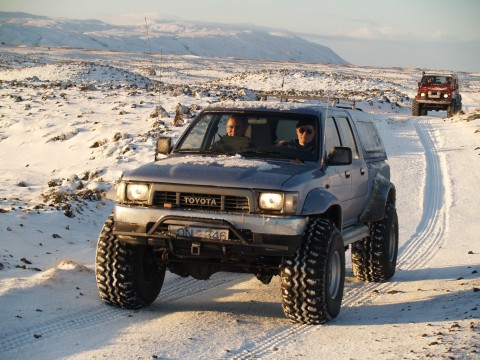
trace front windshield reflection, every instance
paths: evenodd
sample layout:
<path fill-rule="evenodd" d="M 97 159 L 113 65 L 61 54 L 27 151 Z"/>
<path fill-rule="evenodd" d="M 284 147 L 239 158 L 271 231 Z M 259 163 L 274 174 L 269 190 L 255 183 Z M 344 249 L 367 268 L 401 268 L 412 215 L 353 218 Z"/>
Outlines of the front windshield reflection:
<path fill-rule="evenodd" d="M 318 147 L 320 136 L 319 126 L 315 117 L 292 114 L 274 114 L 204 113 L 191 125 L 176 147 L 175 152 L 192 152 L 234 155 L 239 154 L 248 157 L 297 159 L 303 161 L 316 161 L 318 154 Z"/>

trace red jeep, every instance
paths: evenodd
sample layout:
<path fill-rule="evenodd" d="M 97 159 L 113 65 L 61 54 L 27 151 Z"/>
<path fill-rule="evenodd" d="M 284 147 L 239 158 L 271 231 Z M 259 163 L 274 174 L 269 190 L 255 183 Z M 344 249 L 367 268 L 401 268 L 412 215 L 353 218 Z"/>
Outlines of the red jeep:
<path fill-rule="evenodd" d="M 442 110 L 447 110 L 447 117 L 451 117 L 456 113 L 461 111 L 462 106 L 458 83 L 458 77 L 452 73 L 423 72 L 421 82 L 418 83 L 418 91 L 412 103 L 412 116 L 420 116 L 427 115 L 427 112 L 433 110 L 437 111 Z"/>

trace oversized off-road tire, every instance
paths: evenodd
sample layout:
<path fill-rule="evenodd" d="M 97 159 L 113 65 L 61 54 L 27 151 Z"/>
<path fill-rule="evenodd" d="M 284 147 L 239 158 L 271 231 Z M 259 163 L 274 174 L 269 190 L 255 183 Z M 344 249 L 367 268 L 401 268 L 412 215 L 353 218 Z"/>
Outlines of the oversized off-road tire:
<path fill-rule="evenodd" d="M 97 243 L 96 262 L 96 280 L 100 296 L 106 302 L 114 306 L 130 309 L 138 309 L 152 303 L 157 297 L 163 284 L 166 269 L 150 246 L 136 246 L 121 242 L 112 232 L 114 222 L 112 214 L 104 224 Z"/>
<path fill-rule="evenodd" d="M 388 203 L 386 207 L 384 219 L 374 222 L 370 226 L 370 236 L 352 244 L 352 255 L 351 255 L 353 271 L 354 275 L 359 279 L 368 282 L 382 282 L 388 280 L 395 274 L 398 251 L 398 220 L 396 210 L 392 203 Z"/>
<path fill-rule="evenodd" d="M 412 115 L 415 116 L 420 116 L 420 104 L 414 99 L 412 103 Z"/>
<path fill-rule="evenodd" d="M 455 105 L 452 103 L 448 106 L 447 111 L 447 118 L 453 117 L 455 113 Z"/>
<path fill-rule="evenodd" d="M 345 250 L 341 234 L 332 221 L 325 219 L 313 219 L 308 224 L 301 244 L 293 256 L 284 260 L 281 271 L 282 306 L 285 314 L 291 321 L 308 324 L 320 324 L 339 315 L 343 294 L 345 275 Z"/>
<path fill-rule="evenodd" d="M 462 106 L 461 97 L 455 101 L 455 105 L 453 111 L 452 116 L 457 114 L 461 112 L 462 108 Z"/>

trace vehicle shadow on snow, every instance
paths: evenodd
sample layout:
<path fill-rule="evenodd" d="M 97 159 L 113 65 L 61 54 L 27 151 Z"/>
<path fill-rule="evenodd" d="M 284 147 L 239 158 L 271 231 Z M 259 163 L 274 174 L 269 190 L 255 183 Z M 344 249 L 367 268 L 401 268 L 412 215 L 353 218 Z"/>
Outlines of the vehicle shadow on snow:
<path fill-rule="evenodd" d="M 431 268 L 406 270 L 397 269 L 397 273 L 392 279 L 393 281 L 406 282 L 424 280 L 460 280 L 464 278 L 473 279 L 480 278 L 480 266 L 475 267 L 471 266 L 455 266 L 451 267 Z"/>
<path fill-rule="evenodd" d="M 276 276 L 269 285 L 262 284 L 253 278 L 249 279 L 244 276 L 240 276 L 239 279 L 225 284 L 225 286 L 220 286 L 191 294 L 188 293 L 189 289 L 185 289 L 183 297 L 180 293 L 178 298 L 173 301 L 162 301 L 162 291 L 156 301 L 149 306 L 147 310 L 157 313 L 162 313 L 162 316 L 175 312 L 183 312 L 210 311 L 218 313 L 226 313 L 238 316 L 255 316 L 269 318 L 286 319 L 281 306 L 280 281 Z"/>
<path fill-rule="evenodd" d="M 422 292 L 425 290 L 417 289 L 414 296 L 418 298 L 411 300 L 412 294 L 410 293 L 392 291 L 383 294 L 382 300 L 387 296 L 391 296 L 395 303 L 381 304 L 366 304 L 355 306 L 344 307 L 341 312 L 338 318 L 334 320 L 334 324 L 338 326 L 365 325 L 399 324 L 416 323 L 431 323 L 449 321 L 458 321 L 469 318 L 474 319 L 478 317 L 478 312 L 477 308 L 478 300 L 478 294 L 472 289 L 446 292 L 443 289 L 441 294 L 432 296 L 431 291 L 423 297 L 416 292 Z"/>
<path fill-rule="evenodd" d="M 247 301 L 224 300 L 220 301 L 213 299 L 200 300 L 178 303 L 171 303 L 163 304 L 160 302 L 156 302 L 149 307 L 150 310 L 165 315 L 172 313 L 205 312 L 213 312 L 220 315 L 221 313 L 240 317 L 255 317 L 268 318 L 280 320 L 285 320 L 286 324 L 290 322 L 285 317 L 280 302 L 275 302 L 257 301 L 252 298 L 250 301 L 246 300 Z"/>

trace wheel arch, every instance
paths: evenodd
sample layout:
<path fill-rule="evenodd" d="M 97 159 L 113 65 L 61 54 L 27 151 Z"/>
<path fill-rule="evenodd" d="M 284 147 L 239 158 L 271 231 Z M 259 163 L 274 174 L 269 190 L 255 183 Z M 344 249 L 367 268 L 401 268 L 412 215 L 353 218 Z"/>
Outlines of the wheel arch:
<path fill-rule="evenodd" d="M 332 221 L 339 230 L 342 229 L 343 218 L 341 204 L 339 200 L 331 193 L 325 190 L 320 188 L 316 188 L 309 192 L 304 203 L 302 211 L 302 215 L 325 218 L 331 219 Z"/>
<path fill-rule="evenodd" d="M 383 175 L 377 174 L 374 180 L 372 191 L 369 202 L 359 218 L 360 222 L 364 223 L 381 220 L 384 218 L 385 214 L 386 204 L 391 202 L 395 208 L 396 202 L 396 190 L 394 184 L 387 179 Z"/>

